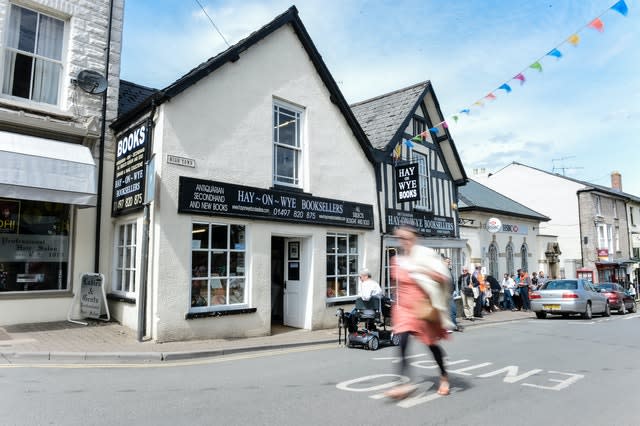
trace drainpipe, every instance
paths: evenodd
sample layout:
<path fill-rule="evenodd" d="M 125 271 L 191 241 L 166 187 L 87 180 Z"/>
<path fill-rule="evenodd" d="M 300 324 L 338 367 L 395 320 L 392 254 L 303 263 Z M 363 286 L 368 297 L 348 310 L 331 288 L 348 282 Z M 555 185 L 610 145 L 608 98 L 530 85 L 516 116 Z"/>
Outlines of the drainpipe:
<path fill-rule="evenodd" d="M 102 99 L 102 117 L 99 153 L 98 173 L 97 192 L 96 215 L 95 241 L 94 252 L 94 272 L 98 273 L 100 265 L 100 251 L 101 229 L 102 197 L 102 188 L 104 161 L 106 122 L 106 115 L 108 91 L 108 83 L 107 89 L 103 94 Z M 109 74 L 110 49 L 113 14 L 113 0 L 110 0 L 110 7 L 108 25 L 108 34 L 106 50 L 105 77 L 108 82 Z"/>

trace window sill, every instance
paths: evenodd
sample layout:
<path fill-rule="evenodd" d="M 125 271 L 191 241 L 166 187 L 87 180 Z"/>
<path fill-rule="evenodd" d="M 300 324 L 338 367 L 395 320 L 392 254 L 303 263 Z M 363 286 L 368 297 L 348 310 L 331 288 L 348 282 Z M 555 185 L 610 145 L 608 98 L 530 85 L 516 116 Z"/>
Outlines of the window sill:
<path fill-rule="evenodd" d="M 270 187 L 271 190 L 289 192 L 301 193 L 305 193 L 305 192 L 302 188 L 294 186 L 282 185 L 277 184 L 273 184 L 271 188 Z"/>
<path fill-rule="evenodd" d="M 257 312 L 257 308 L 231 308 L 233 309 L 220 310 L 216 311 L 198 312 L 190 312 L 185 314 L 185 319 L 194 319 L 201 318 L 216 317 L 233 315 L 253 313 Z"/>
<path fill-rule="evenodd" d="M 123 302 L 129 304 L 136 304 L 136 299 L 134 298 L 124 296 L 112 293 L 108 293 L 107 295 L 107 299 L 112 301 L 119 302 Z"/>
<path fill-rule="evenodd" d="M 23 110 L 28 113 L 43 114 L 49 115 L 58 119 L 65 120 L 70 120 L 74 119 L 74 115 L 64 111 L 56 106 L 26 100 L 4 97 L 0 99 L 0 106 L 6 108 Z"/>
<path fill-rule="evenodd" d="M 0 292 L 0 300 L 25 299 L 35 299 L 54 298 L 58 298 L 73 297 L 73 293 L 69 290 L 44 290 L 40 291 L 20 291 Z"/>

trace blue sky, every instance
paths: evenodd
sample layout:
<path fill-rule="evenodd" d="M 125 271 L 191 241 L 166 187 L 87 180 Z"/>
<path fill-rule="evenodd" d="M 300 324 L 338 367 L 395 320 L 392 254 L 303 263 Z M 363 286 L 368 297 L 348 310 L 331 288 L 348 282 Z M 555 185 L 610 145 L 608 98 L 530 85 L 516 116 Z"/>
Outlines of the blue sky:
<path fill-rule="evenodd" d="M 610 187 L 610 173 L 615 170 L 622 174 L 623 191 L 640 197 L 640 0 L 625 0 L 629 10 L 626 17 L 610 9 L 618 0 L 458 0 L 454 2 L 437 0 L 361 0 L 239 1 L 199 0 L 229 43 L 234 44 L 295 4 L 302 20 L 348 102 L 353 103 L 430 79 L 468 175 L 473 178 L 473 169 L 497 170 L 514 161 Z M 126 0 L 121 79 L 156 88 L 165 87 L 199 64 L 228 47 L 195 0 Z M 602 33 L 585 26 L 599 15 L 605 29 Z M 575 32 L 581 39 L 576 47 L 564 41 Z M 484 101 L 484 107 L 472 106 L 491 92 L 497 99 Z M 544 55 L 556 46 L 563 56 L 559 59 Z M 523 86 L 511 78 L 523 70 L 526 81 Z M 527 68 L 540 57 L 542 72 Z M 511 93 L 496 89 L 505 82 L 511 86 Z M 471 115 L 462 115 L 457 112 L 471 106 Z M 455 124 L 451 116 L 458 114 L 461 118 Z"/>

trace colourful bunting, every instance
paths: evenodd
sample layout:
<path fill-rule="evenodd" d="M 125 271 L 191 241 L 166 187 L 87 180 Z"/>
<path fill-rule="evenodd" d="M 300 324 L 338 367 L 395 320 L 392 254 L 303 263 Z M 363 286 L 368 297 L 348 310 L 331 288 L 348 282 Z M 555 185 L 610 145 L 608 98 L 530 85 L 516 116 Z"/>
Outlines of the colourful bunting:
<path fill-rule="evenodd" d="M 618 12 L 624 16 L 627 16 L 628 12 L 628 8 L 624 0 L 620 0 L 615 4 L 611 7 L 611 9 Z"/>
<path fill-rule="evenodd" d="M 604 23 L 599 19 L 601 18 L 597 18 L 590 22 L 588 26 L 600 32 L 604 32 Z"/>
<path fill-rule="evenodd" d="M 562 57 L 562 53 L 558 50 L 554 48 L 555 49 L 553 49 L 547 53 L 548 56 L 552 56 L 558 58 L 558 59 Z"/>
<path fill-rule="evenodd" d="M 543 71 L 540 61 L 546 56 L 554 57 L 559 60 L 563 56 L 558 47 L 565 42 L 577 47 L 581 40 L 578 33 L 574 33 L 558 46 L 552 49 L 542 57 L 540 57 L 527 68 L 537 70 L 539 73 Z M 605 11 L 582 28 L 588 27 L 600 32 L 604 32 L 604 24 L 600 17 L 607 11 Z M 624 16 L 628 16 L 628 6 L 624 0 L 620 0 L 608 9 L 610 9 Z M 438 126 L 442 125 L 443 128 L 447 129 L 449 124 L 445 121 L 443 121 L 428 129 L 429 132 L 438 134 Z M 411 140 L 417 142 L 422 142 L 427 139 L 427 132 L 423 131 L 418 135 L 413 137 Z M 526 69 L 515 75 L 512 79 L 520 81 L 520 85 L 524 84 L 526 80 L 524 73 Z M 398 143 L 393 152 L 393 158 L 400 158 L 401 154 L 401 143 Z M 504 83 L 496 90 L 504 90 L 507 94 L 513 90 L 509 84 Z M 491 92 L 482 99 L 492 100 L 496 100 L 496 94 Z M 465 114 L 469 115 L 472 110 L 468 107 L 459 110 L 459 114 Z M 404 143 L 408 148 L 413 148 L 414 144 L 409 140 L 404 139 Z M 483 100 L 478 100 L 471 106 L 484 106 Z M 450 117 L 457 123 L 460 117 L 457 114 Z"/>
<path fill-rule="evenodd" d="M 580 41 L 580 37 L 576 34 L 572 34 L 567 40 L 569 43 L 575 46 L 577 46 L 578 45 Z"/>

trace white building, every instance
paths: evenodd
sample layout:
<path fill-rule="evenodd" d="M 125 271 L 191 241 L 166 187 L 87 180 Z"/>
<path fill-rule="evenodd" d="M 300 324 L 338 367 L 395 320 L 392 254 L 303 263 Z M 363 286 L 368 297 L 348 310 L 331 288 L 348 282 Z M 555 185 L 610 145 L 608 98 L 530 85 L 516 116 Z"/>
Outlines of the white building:
<path fill-rule="evenodd" d="M 78 293 L 81 273 L 94 271 L 101 261 L 95 248 L 96 234 L 104 235 L 98 215 L 102 192 L 110 188 L 108 181 L 100 189 L 99 184 L 106 153 L 113 149 L 109 132 L 102 133 L 102 120 L 110 121 L 116 116 L 123 9 L 123 0 L 0 0 L 0 43 L 1 49 L 0 86 L 0 210 L 3 214 L 0 229 L 0 319 L 1 325 L 63 320 L 67 317 L 74 293 Z"/>
<path fill-rule="evenodd" d="M 379 222 L 372 152 L 363 133 L 298 16 L 294 6 L 252 35 L 197 67 L 165 89 L 155 92 L 133 85 L 139 96 L 154 93 L 139 105 L 122 113 L 113 126 L 118 140 L 112 206 L 114 238 L 104 240 L 102 250 L 110 255 L 112 266 L 108 272 L 112 315 L 124 324 L 159 341 L 269 335 L 274 324 L 309 329 L 335 327 L 335 304 L 352 303 L 357 295 L 358 270 L 365 266 L 379 271 Z M 153 200 L 149 202 L 147 218 L 143 209 L 144 186 L 152 182 Z M 144 161 L 154 159 L 155 169 L 145 170 Z M 148 221 L 148 263 L 145 226 Z"/>
<path fill-rule="evenodd" d="M 600 186 L 514 162 L 501 169 L 486 176 L 475 176 L 477 181 L 514 200 L 549 217 L 550 221 L 540 224 L 540 234 L 557 235 L 557 250 L 550 250 L 549 255 L 558 257 L 560 267 L 558 271 L 549 271 L 552 276 L 572 278 L 579 275 L 597 282 L 614 280 L 623 282 L 627 280 L 627 266 L 632 264 L 628 220 L 625 213 L 627 204 L 638 198 L 622 192 L 620 188 Z"/>
<path fill-rule="evenodd" d="M 541 224 L 551 219 L 473 180 L 469 180 L 467 184 L 459 189 L 458 209 L 460 213 L 461 231 L 461 238 L 466 239 L 467 245 L 463 251 L 463 263 L 472 269 L 474 265 L 480 265 L 486 268 L 486 272 L 499 280 L 503 277 L 504 273 L 515 274 L 519 268 L 531 273 L 541 271 L 548 274 L 555 260 L 547 257 L 548 246 L 555 244 L 555 236 L 540 234 Z"/>

